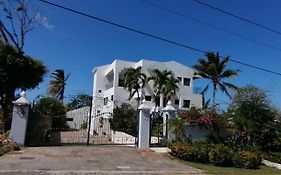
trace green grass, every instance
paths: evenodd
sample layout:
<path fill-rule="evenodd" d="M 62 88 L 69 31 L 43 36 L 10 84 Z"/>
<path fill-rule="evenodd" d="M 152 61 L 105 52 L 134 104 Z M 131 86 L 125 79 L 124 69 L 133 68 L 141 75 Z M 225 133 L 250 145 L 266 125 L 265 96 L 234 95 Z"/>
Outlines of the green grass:
<path fill-rule="evenodd" d="M 1 156 L 6 153 L 9 152 L 9 149 L 5 147 L 0 147 L 0 156 Z"/>
<path fill-rule="evenodd" d="M 230 167 L 218 167 L 204 164 L 191 162 L 184 162 L 188 165 L 205 171 L 205 173 L 209 174 L 220 175 L 277 175 L 277 174 L 281 175 L 281 170 L 275 169 L 277 168 L 273 168 L 266 166 L 260 166 L 260 169 L 253 170 L 249 169 L 245 169 Z"/>

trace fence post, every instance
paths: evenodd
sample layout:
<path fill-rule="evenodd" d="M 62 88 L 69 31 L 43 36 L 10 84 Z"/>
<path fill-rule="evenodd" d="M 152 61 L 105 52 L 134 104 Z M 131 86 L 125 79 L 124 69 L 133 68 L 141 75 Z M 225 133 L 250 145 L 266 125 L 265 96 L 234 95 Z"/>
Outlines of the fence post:
<path fill-rule="evenodd" d="M 138 148 L 149 148 L 150 137 L 149 132 L 150 134 L 150 107 L 144 99 L 138 109 L 140 110 L 139 115 L 139 121 L 138 142 Z"/>
<path fill-rule="evenodd" d="M 27 126 L 29 111 L 30 102 L 26 99 L 26 94 L 24 91 L 20 93 L 20 98 L 13 102 L 14 104 L 13 113 L 12 124 L 10 134 L 10 138 L 15 142 L 19 144 L 24 145 L 25 143 L 25 141 Z"/>
<path fill-rule="evenodd" d="M 169 126 L 168 124 L 169 120 L 175 118 L 175 116 L 176 112 L 175 114 L 176 109 L 171 105 L 171 101 L 168 101 L 168 102 L 165 108 L 163 109 L 164 113 L 164 117 L 163 130 L 163 134 L 165 138 L 169 140 L 170 138 L 171 140 L 171 133 L 169 131 Z"/>

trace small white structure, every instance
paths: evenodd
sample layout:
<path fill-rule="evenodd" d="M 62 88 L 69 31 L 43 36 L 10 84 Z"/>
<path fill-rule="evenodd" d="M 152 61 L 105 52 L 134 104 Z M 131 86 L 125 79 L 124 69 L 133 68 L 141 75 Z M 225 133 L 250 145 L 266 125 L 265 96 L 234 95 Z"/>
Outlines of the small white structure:
<path fill-rule="evenodd" d="M 20 93 L 20 98 L 13 102 L 14 104 L 13 113 L 12 124 L 10 134 L 10 138 L 15 142 L 19 144 L 24 145 L 25 143 L 26 134 L 27 126 L 29 111 L 30 102 L 26 99 L 26 94 L 24 91 Z"/>
<path fill-rule="evenodd" d="M 187 109 L 193 106 L 200 108 L 202 107 L 202 96 L 193 92 L 193 87 L 194 70 L 179 63 L 174 61 L 165 62 L 161 62 L 146 60 L 140 60 L 139 62 L 135 62 L 120 60 L 115 60 L 114 62 L 108 65 L 100 66 L 93 69 L 94 78 L 93 89 L 93 97 L 92 116 L 101 116 L 105 119 L 110 117 L 113 110 L 116 105 L 120 106 L 121 104 L 125 103 L 129 103 L 136 108 L 137 106 L 136 96 L 129 101 L 128 99 L 129 93 L 124 87 L 124 72 L 129 68 L 136 68 L 141 65 L 142 71 L 148 77 L 153 75 L 153 69 L 159 69 L 160 71 L 167 70 L 172 71 L 175 77 L 176 77 L 180 80 L 178 92 L 175 95 L 171 97 L 171 105 L 177 108 L 183 109 L 185 108 Z M 153 98 L 154 92 L 153 86 L 153 82 L 151 81 L 141 90 L 140 95 L 141 99 L 145 99 L 148 105 L 152 107 L 154 106 Z M 93 117 L 91 125 L 91 133 L 94 131 L 95 127 L 99 125 L 99 117 Z"/>
<path fill-rule="evenodd" d="M 84 107 L 77 109 L 69 111 L 66 113 L 67 119 L 67 125 L 71 128 L 76 129 L 80 129 L 82 124 L 85 122 L 89 123 L 88 122 L 90 109 L 91 108 L 87 106 L 85 107 Z"/>

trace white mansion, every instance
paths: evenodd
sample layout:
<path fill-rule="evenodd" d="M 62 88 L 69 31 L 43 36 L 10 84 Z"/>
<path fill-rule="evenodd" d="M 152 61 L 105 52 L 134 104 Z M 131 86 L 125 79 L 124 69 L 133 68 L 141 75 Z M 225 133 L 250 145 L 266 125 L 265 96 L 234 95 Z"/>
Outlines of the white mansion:
<path fill-rule="evenodd" d="M 127 68 L 136 68 L 141 65 L 142 69 L 142 72 L 146 74 L 148 77 L 152 75 L 154 69 L 165 70 L 169 70 L 173 72 L 175 77 L 177 77 L 180 81 L 179 88 L 176 94 L 173 96 L 171 98 L 172 105 L 176 108 L 190 108 L 190 106 L 194 106 L 199 108 L 202 107 L 202 95 L 193 93 L 193 84 L 194 70 L 179 63 L 174 61 L 165 62 L 161 62 L 146 60 L 141 60 L 138 62 L 134 62 L 119 60 L 115 60 L 112 64 L 100 66 L 93 69 L 94 78 L 93 89 L 93 97 L 92 116 L 97 116 L 102 114 L 103 118 L 108 118 L 113 111 L 113 108 L 117 105 L 119 106 L 124 103 L 129 103 L 133 106 L 137 105 L 136 104 L 136 99 L 128 100 L 129 92 L 123 87 L 123 83 L 124 73 Z M 153 96 L 153 82 L 151 81 L 140 91 L 140 96 L 151 103 L 151 107 L 154 107 Z M 98 117 L 93 117 L 93 120 L 91 128 L 97 128 Z M 106 127 L 108 125 L 105 123 Z"/>

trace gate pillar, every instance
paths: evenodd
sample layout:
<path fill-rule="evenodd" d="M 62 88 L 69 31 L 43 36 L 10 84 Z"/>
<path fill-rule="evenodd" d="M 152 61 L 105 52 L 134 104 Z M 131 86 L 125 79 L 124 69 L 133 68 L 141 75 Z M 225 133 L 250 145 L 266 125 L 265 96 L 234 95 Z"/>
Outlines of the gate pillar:
<path fill-rule="evenodd" d="M 139 115 L 139 119 L 138 142 L 138 148 L 149 148 L 150 138 L 150 107 L 147 103 L 147 101 L 143 100 L 141 105 L 140 105 L 138 109 L 140 110 Z"/>
<path fill-rule="evenodd" d="M 176 109 L 171 105 L 171 101 L 168 101 L 167 105 L 166 106 L 163 110 L 164 113 L 163 118 L 163 137 L 169 140 L 173 138 L 171 138 L 171 133 L 169 131 L 169 127 L 168 123 L 170 119 L 172 119 L 176 118 Z"/>
<path fill-rule="evenodd" d="M 26 98 L 26 94 L 24 91 L 20 93 L 20 95 L 21 97 L 17 100 L 12 103 L 14 103 L 13 114 L 11 129 L 10 134 L 10 138 L 15 142 L 19 144 L 24 145 L 25 143 L 26 132 L 27 128 L 27 124 L 29 113 L 29 107 L 30 103 L 29 102 Z"/>

